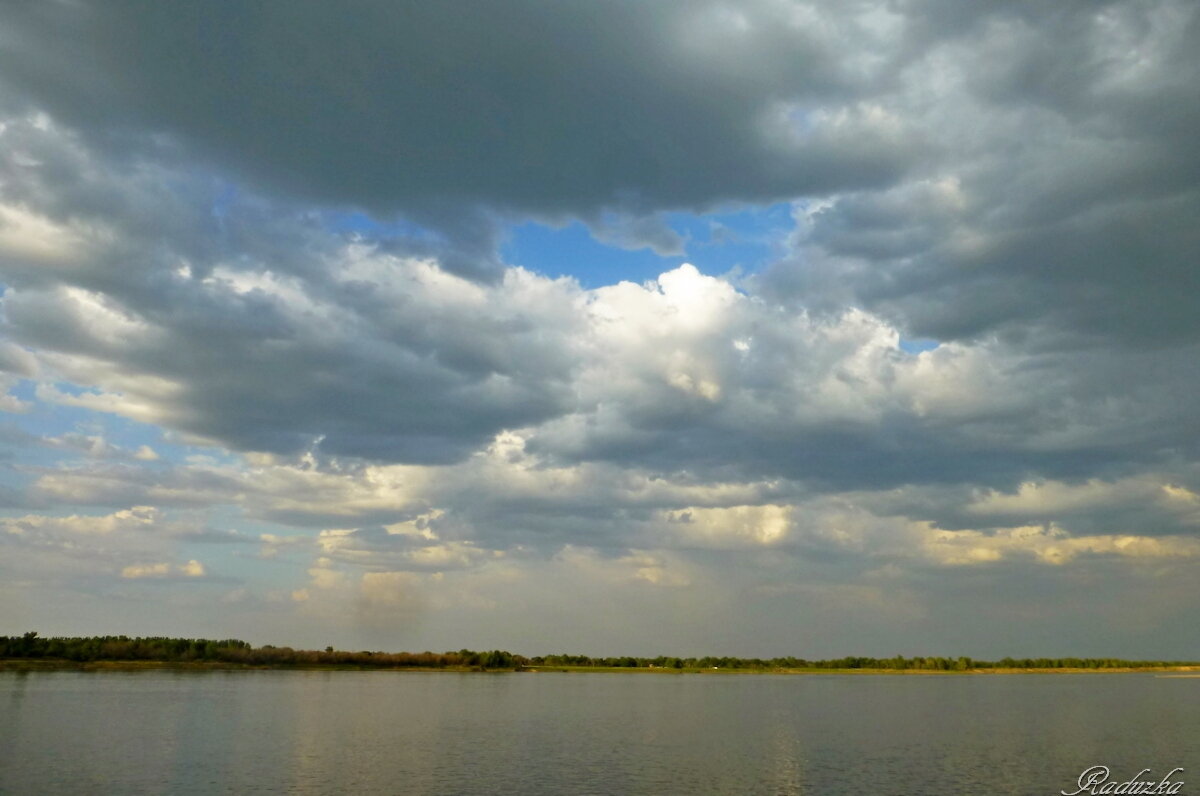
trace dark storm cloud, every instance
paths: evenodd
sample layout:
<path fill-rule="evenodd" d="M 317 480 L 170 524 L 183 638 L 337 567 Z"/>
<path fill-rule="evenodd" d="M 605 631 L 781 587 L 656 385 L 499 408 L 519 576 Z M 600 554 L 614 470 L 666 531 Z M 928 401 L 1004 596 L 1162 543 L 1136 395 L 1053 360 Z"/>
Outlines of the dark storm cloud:
<path fill-rule="evenodd" d="M 836 129 L 799 113 L 789 118 L 783 104 L 836 110 L 854 102 L 864 88 L 864 69 L 846 61 L 847 42 L 867 36 L 854 20 L 762 1 L 737 5 L 621 2 L 589 4 L 523 0 L 500 3 L 355 2 L 211 3 L 186 8 L 155 2 L 10 4 L 3 13 L 6 28 L 0 64 L 6 83 L 97 142 L 120 148 L 143 144 L 148 134 L 166 133 L 223 168 L 320 203 L 360 206 L 379 213 L 402 212 L 455 234 L 479 226 L 484 210 L 589 218 L 606 209 L 641 215 L 663 208 L 703 208 L 728 200 L 758 201 L 884 184 L 906 169 L 913 140 L 881 134 L 845 118 Z"/>

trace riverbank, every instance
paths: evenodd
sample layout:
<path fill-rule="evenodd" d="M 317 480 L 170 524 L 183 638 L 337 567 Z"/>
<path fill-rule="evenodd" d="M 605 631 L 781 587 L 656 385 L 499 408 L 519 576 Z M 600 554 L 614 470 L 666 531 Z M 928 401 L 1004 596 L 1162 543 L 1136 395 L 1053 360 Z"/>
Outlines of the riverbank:
<path fill-rule="evenodd" d="M 801 668 L 779 669 L 706 668 L 624 667 L 562 666 L 544 667 L 530 666 L 523 670 L 530 672 L 594 673 L 694 674 L 713 675 L 744 674 L 819 675 L 881 675 L 904 676 L 953 675 L 1052 674 L 1087 674 L 1153 672 L 1200 672 L 1200 666 L 1139 667 L 1083 668 L 976 668 L 958 670 L 847 668 Z M 1177 675 L 1200 677 L 1200 673 L 1195 675 Z"/>
<path fill-rule="evenodd" d="M 476 666 L 421 667 L 415 666 L 375 666 L 344 664 L 245 664 L 212 661 L 76 661 L 61 659 L 10 659 L 0 659 L 0 672 L 103 671 L 179 670 L 188 671 L 265 671 L 269 670 L 491 673 L 592 673 L 666 675 L 880 675 L 903 676 L 952 675 L 1056 674 L 1109 674 L 1142 672 L 1173 673 L 1167 676 L 1184 677 L 1200 677 L 1200 666 L 1080 668 L 976 668 L 961 670 L 842 668 L 733 668 L 711 667 L 705 668 L 570 666 L 530 666 L 503 668 L 487 668 Z"/>
<path fill-rule="evenodd" d="M 460 666 L 432 667 L 406 666 L 376 666 L 345 664 L 244 664 L 215 661 L 76 661 L 57 659 L 0 659 L 0 672 L 11 671 L 130 671 L 153 670 L 220 671 L 256 671 L 279 670 L 324 671 L 400 671 L 423 672 L 511 672 L 515 669 L 484 669 L 480 667 Z"/>

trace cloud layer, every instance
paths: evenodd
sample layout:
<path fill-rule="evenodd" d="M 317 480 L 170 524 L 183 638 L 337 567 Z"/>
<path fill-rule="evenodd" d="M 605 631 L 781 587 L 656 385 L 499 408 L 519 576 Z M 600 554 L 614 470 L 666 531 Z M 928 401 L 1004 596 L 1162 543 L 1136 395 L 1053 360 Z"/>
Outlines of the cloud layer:
<path fill-rule="evenodd" d="M 82 633 L 118 614 L 141 629 L 163 621 L 300 643 L 524 648 L 672 644 L 677 652 L 1080 654 L 1183 655 L 1198 639 L 1172 628 L 1195 580 L 1200 509 L 1196 288 L 1198 20 L 1190 3 L 975 4 L 920 2 L 819 5 L 769 1 L 736 3 L 490 4 L 465 17 L 436 4 L 210 4 L 187 15 L 136 2 L 112 9 L 81 2 L 17 5 L 0 12 L 0 407 L 6 410 L 1 530 L 4 622 L 38 621 Z M 496 247 L 507 226 L 532 220 L 555 226 L 579 220 L 613 250 L 647 247 L 665 258 L 657 280 L 589 286 L 505 261 Z M 686 218 L 735 207 L 749 214 L 784 200 L 792 215 L 765 268 L 716 275 Z"/>

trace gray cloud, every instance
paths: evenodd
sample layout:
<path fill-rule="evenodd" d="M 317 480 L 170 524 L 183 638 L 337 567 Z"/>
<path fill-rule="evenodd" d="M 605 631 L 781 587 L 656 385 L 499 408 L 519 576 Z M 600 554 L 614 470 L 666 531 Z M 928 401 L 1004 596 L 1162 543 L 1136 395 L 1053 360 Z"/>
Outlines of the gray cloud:
<path fill-rule="evenodd" d="M 1200 157 L 1191 139 L 1200 122 L 1196 90 L 1200 73 L 1200 19 L 1191 3 L 1064 3 L 1046 7 L 1023 4 L 915 4 L 927 12 L 925 50 L 911 57 L 891 98 L 892 108 L 915 125 L 939 152 L 908 178 L 886 188 L 850 192 L 804 214 L 795 239 L 796 257 L 777 264 L 763 283 L 802 302 L 848 302 L 879 310 L 913 335 L 945 340 L 1000 334 L 1029 347 L 1094 345 L 1097 339 L 1142 348 L 1194 342 L 1200 329 L 1190 297 L 1200 288 L 1195 267 L 1200 245 L 1193 220 L 1200 211 Z"/>
<path fill-rule="evenodd" d="M 786 104 L 852 109 L 873 73 L 848 57 L 854 46 L 875 40 L 857 7 L 842 15 L 761 1 L 737 6 L 619 2 L 600 7 L 525 1 L 498 4 L 356 3 L 334 7 L 315 1 L 278 6 L 211 3 L 187 13 L 150 2 L 104 7 L 85 4 L 11 4 L 4 12 L 7 33 L 1 61 L 6 83 L 99 143 L 128 151 L 160 132 L 228 171 L 322 203 L 362 207 L 384 215 L 400 211 L 457 235 L 487 222 L 480 210 L 588 217 L 606 209 L 641 215 L 665 208 L 703 208 L 728 200 L 760 201 L 888 183 L 908 166 L 912 141 L 882 132 L 852 114 L 833 123 L 819 114 L 797 124 L 783 110 Z"/>
<path fill-rule="evenodd" d="M 56 353 L 61 376 L 85 385 L 115 377 L 134 392 L 182 389 L 172 400 L 158 403 L 159 420 L 182 432 L 220 440 L 236 449 L 294 453 L 319 444 L 332 455 L 443 461 L 460 458 L 503 427 L 532 423 L 562 410 L 571 361 L 558 339 L 572 327 L 569 287 L 510 275 L 510 283 L 477 288 L 411 253 L 395 255 L 314 229 L 304 216 L 254 199 L 227 203 L 217 224 L 205 179 L 187 172 L 158 167 L 127 173 L 82 147 L 65 132 L 28 119 L 14 119 L 0 134 L 11 146 L 0 192 L 9 209 L 7 235 L 0 228 L 0 250 L 10 291 L 3 300 L 7 337 L 28 349 Z M 561 292 L 565 302 L 546 302 L 537 291 Z"/>

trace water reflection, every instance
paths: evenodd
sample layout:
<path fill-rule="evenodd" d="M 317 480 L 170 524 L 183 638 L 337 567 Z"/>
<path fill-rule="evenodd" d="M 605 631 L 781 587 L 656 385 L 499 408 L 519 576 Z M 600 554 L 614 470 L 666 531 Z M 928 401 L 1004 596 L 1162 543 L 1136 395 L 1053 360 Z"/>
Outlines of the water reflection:
<path fill-rule="evenodd" d="M 768 759 L 767 782 L 777 793 L 800 794 L 808 792 L 804 789 L 804 770 L 803 745 L 797 732 L 791 724 L 777 715 L 772 725 L 769 745 L 770 755 Z"/>
<path fill-rule="evenodd" d="M 28 671 L 18 670 L 0 674 L 0 687 L 4 692 L 0 700 L 0 704 L 4 704 L 4 711 L 0 718 L 0 773 L 9 765 L 8 756 L 16 744 L 18 732 L 23 723 L 22 716 L 30 677 Z"/>
<path fill-rule="evenodd" d="M 1121 675 L 821 677 L 532 674 L 494 675 L 361 672 L 157 672 L 0 674 L 0 792 L 210 793 L 215 792 L 366 793 L 757 793 L 766 794 L 1059 792 L 1087 766 L 1103 763 L 1120 773 L 1194 766 L 1200 751 L 1200 681 Z"/>

